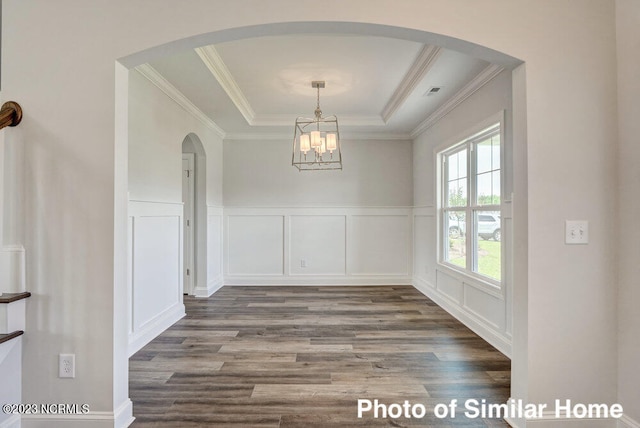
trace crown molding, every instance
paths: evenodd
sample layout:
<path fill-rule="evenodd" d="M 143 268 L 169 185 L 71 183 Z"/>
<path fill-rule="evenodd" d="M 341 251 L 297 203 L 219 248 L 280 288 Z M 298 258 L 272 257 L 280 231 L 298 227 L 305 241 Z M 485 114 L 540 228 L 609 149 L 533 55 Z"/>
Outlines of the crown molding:
<path fill-rule="evenodd" d="M 454 95 L 415 128 L 410 134 L 413 139 L 428 129 L 453 110 L 461 103 L 472 95 L 504 70 L 504 67 L 495 64 L 491 64 L 484 69 Z"/>
<path fill-rule="evenodd" d="M 420 82 L 426 75 L 436 62 L 442 51 L 440 47 L 429 45 L 425 45 L 421 50 L 397 88 L 381 112 L 381 116 L 384 122 L 387 123 L 409 96 Z"/>
<path fill-rule="evenodd" d="M 213 131 L 221 138 L 225 138 L 225 133 L 223 129 L 219 127 L 216 123 L 191 102 L 187 97 L 168 81 L 154 68 L 148 64 L 144 64 L 134 68 L 137 72 L 151 82 L 177 104 Z"/>
<path fill-rule="evenodd" d="M 273 141 L 292 140 L 293 134 L 291 133 L 267 133 L 251 132 L 245 133 L 239 132 L 241 133 L 228 133 L 224 141 L 229 141 L 256 140 Z"/>
<path fill-rule="evenodd" d="M 296 118 L 295 114 L 261 114 L 256 116 L 251 125 L 254 126 L 293 126 Z M 338 119 L 341 126 L 384 126 L 385 123 L 380 116 L 374 115 L 369 116 L 349 115 L 341 115 Z M 309 119 L 313 119 L 310 114 Z"/>
<path fill-rule="evenodd" d="M 249 102 L 246 98 L 221 57 L 213 45 L 196 48 L 195 51 L 221 86 L 225 91 L 249 125 L 254 126 L 256 116 L 254 111 Z"/>
<path fill-rule="evenodd" d="M 384 121 L 381 116 L 377 115 L 368 116 L 352 115 L 342 115 L 339 117 L 340 125 L 343 126 L 383 126 L 387 124 Z"/>
<path fill-rule="evenodd" d="M 378 133 L 356 132 L 352 133 L 348 132 L 342 132 L 340 138 L 343 141 L 358 141 L 362 140 L 371 141 L 408 141 L 412 140 L 411 135 L 398 133 Z M 273 141 L 292 140 L 292 134 L 288 133 L 233 133 L 228 133 L 224 141 L 262 140 L 260 141 Z"/>
<path fill-rule="evenodd" d="M 356 132 L 352 133 L 348 132 L 342 132 L 341 135 L 341 140 L 356 140 L 379 141 L 411 141 L 412 137 L 408 134 L 401 133 L 367 132 Z"/>

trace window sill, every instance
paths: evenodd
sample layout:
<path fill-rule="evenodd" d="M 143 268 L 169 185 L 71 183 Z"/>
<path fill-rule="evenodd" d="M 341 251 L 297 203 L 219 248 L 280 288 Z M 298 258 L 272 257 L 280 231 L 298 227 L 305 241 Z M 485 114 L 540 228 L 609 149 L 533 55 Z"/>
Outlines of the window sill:
<path fill-rule="evenodd" d="M 502 283 L 490 279 L 478 274 L 474 274 L 447 262 L 439 261 L 438 266 L 441 270 L 449 275 L 454 277 L 463 283 L 487 293 L 502 300 L 505 299 L 504 287 Z"/>

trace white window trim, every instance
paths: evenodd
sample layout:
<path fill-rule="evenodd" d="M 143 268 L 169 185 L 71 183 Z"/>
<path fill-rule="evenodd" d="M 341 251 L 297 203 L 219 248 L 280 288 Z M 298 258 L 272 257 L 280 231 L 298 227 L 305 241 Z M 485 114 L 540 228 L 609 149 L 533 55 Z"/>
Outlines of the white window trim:
<path fill-rule="evenodd" d="M 504 298 L 506 293 L 505 280 L 506 276 L 505 243 L 504 235 L 500 242 L 501 248 L 501 282 L 453 264 L 444 260 L 444 253 L 443 248 L 444 242 L 448 242 L 448 234 L 445 234 L 443 219 L 443 208 L 445 204 L 445 195 L 443 195 L 443 157 L 455 151 L 456 146 L 466 143 L 473 136 L 493 125 L 499 123 L 500 129 L 500 152 L 501 172 L 500 176 L 501 186 L 501 205 L 488 205 L 486 211 L 494 210 L 504 213 L 506 199 L 504 194 L 506 176 L 505 172 L 505 147 L 506 143 L 505 134 L 505 111 L 501 110 L 454 137 L 439 145 L 434 148 L 434 156 L 436 176 L 434 193 L 437 197 L 436 211 L 437 237 L 437 256 L 439 268 L 461 277 L 463 281 L 467 278 L 473 281 L 474 285 L 486 290 L 494 295 L 498 295 Z M 474 240 L 467 244 L 473 251 Z M 470 188 L 467 192 L 470 196 Z M 465 213 L 469 209 L 465 207 Z M 466 222 L 471 220 L 466 218 Z"/>

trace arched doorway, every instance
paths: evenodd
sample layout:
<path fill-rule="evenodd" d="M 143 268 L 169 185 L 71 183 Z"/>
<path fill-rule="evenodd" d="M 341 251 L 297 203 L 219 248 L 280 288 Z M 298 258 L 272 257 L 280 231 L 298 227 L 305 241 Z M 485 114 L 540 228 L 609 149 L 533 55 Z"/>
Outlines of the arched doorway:
<path fill-rule="evenodd" d="M 182 145 L 182 169 L 184 213 L 183 219 L 184 293 L 191 295 L 196 294 L 196 288 L 206 288 L 207 282 L 207 229 L 206 180 L 206 153 L 203 145 L 197 134 L 191 133 L 184 138 Z"/>
<path fill-rule="evenodd" d="M 400 38 L 425 43 L 433 43 L 473 55 L 494 63 L 513 68 L 520 64 L 520 61 L 514 58 L 474 44 L 422 31 L 372 24 L 306 22 L 293 24 L 270 24 L 224 30 L 174 42 L 123 58 L 120 62 L 128 69 L 156 58 L 185 49 L 225 41 L 260 36 L 282 34 L 300 34 L 326 31 Z M 514 255 L 517 272 L 514 277 L 524 276 L 524 280 L 514 282 L 520 285 L 515 294 L 520 294 L 520 299 L 514 299 L 512 291 L 507 298 L 514 301 L 514 313 L 518 311 L 518 306 L 526 305 L 526 254 Z M 527 145 L 524 130 L 524 123 L 519 123 L 520 128 L 514 127 L 514 142 L 518 142 L 519 147 L 514 148 L 514 157 L 519 156 L 518 161 L 514 161 L 514 165 L 520 166 L 526 163 L 526 150 L 521 149 Z M 514 91 L 514 115 L 524 119 L 524 99 L 516 99 L 515 95 L 521 95 L 521 90 L 524 86 L 524 75 L 521 71 L 514 80 L 514 86 L 519 86 Z M 526 311 L 521 311 L 522 316 L 514 320 L 514 336 L 526 337 Z M 519 349 L 513 349 L 514 360 L 519 361 L 520 366 L 526 365 L 526 340 L 518 343 Z M 520 225 L 514 235 L 519 242 L 526 242 L 526 226 Z M 520 205 L 518 212 L 526 211 L 526 192 L 516 192 L 517 197 L 523 194 L 522 199 L 513 201 Z M 520 371 L 514 366 L 514 371 L 526 385 L 526 371 Z M 526 171 L 523 171 L 517 186 L 526 186 Z M 521 393 L 512 393 L 517 398 Z M 515 388 L 521 390 L 526 388 Z"/>

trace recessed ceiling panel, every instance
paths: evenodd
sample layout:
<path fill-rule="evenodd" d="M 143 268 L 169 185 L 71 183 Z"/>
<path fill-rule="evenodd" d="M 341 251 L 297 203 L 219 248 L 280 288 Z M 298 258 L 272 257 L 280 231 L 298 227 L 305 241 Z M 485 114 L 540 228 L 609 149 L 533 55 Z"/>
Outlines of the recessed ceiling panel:
<path fill-rule="evenodd" d="M 229 138 L 281 138 L 292 133 L 294 119 L 299 116 L 312 117 L 316 104 L 317 91 L 310 86 L 313 80 L 326 80 L 326 87 L 320 90 L 320 106 L 325 115 L 337 115 L 343 135 L 360 135 L 381 138 L 408 138 L 431 114 L 436 116 L 472 82 L 488 68 L 490 64 L 460 53 L 405 40 L 355 35 L 299 35 L 273 36 L 232 41 L 188 51 L 154 61 L 151 66 L 207 116 L 226 132 Z M 441 88 L 435 95 L 424 95 L 433 87 Z"/>
<path fill-rule="evenodd" d="M 320 90 L 321 106 L 328 115 L 338 111 L 341 115 L 379 115 L 422 47 L 419 43 L 388 38 L 332 35 L 298 35 L 294 36 L 275 36 L 241 40 L 214 45 L 217 51 L 257 115 L 268 114 L 312 114 L 316 101 L 316 90 L 311 87 L 311 80 L 326 80 L 326 87 Z"/>

